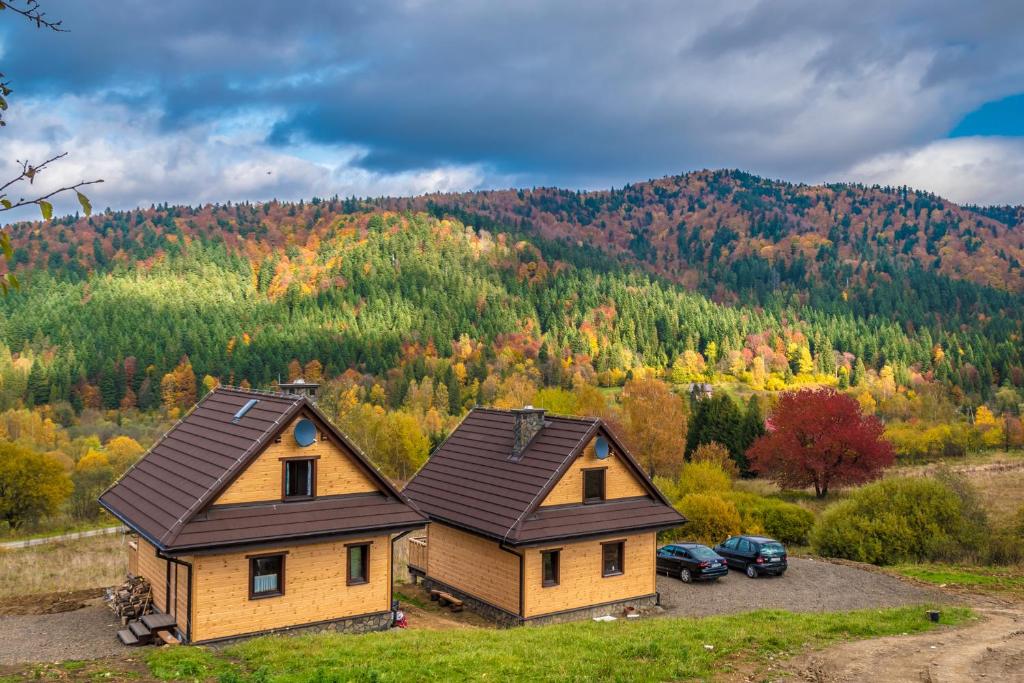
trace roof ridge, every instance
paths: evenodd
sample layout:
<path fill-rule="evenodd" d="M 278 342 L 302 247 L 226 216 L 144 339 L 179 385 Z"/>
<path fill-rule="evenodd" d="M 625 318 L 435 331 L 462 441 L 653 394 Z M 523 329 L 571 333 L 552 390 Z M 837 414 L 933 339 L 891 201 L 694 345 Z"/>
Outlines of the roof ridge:
<path fill-rule="evenodd" d="M 592 423 L 600 421 L 601 417 L 592 415 L 582 416 L 553 412 L 546 409 L 534 407 L 538 410 L 543 410 L 545 414 L 545 418 L 551 418 L 577 422 L 587 422 Z M 480 411 L 501 414 L 514 414 L 521 409 L 511 408 L 501 408 L 490 406 L 482 406 L 476 405 L 468 412 Z"/>
<path fill-rule="evenodd" d="M 209 395 L 219 391 L 240 393 L 248 395 L 269 396 L 277 398 L 293 400 L 297 400 L 303 395 L 289 392 L 277 392 L 269 390 L 247 388 L 238 386 L 228 385 L 218 385 L 206 395 Z"/>

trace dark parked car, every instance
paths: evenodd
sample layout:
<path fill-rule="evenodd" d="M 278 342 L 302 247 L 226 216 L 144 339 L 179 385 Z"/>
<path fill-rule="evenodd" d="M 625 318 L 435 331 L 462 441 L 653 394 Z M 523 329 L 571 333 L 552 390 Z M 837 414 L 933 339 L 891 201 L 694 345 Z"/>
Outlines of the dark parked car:
<path fill-rule="evenodd" d="M 744 570 L 749 578 L 754 578 L 763 575 L 782 576 L 788 567 L 786 551 L 783 545 L 774 539 L 757 536 L 735 536 L 716 546 L 713 550 L 726 559 L 729 568 Z"/>
<path fill-rule="evenodd" d="M 687 542 L 668 545 L 658 549 L 656 565 L 658 571 L 674 576 L 687 583 L 698 580 L 709 580 L 713 581 L 728 574 L 728 568 L 724 559 L 706 546 L 696 543 Z"/>

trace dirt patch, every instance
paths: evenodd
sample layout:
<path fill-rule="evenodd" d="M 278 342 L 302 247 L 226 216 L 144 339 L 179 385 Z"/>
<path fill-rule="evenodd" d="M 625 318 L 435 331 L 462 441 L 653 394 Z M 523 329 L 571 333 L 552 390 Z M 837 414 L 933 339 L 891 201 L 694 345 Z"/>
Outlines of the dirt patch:
<path fill-rule="evenodd" d="M 0 681 L 52 680 L 84 682 L 127 683 L 156 683 L 145 664 L 140 658 L 128 657 L 113 657 L 86 661 L 82 660 L 71 660 L 60 662 L 8 666 L 0 665 Z"/>
<path fill-rule="evenodd" d="M 813 612 L 839 611 L 929 603 L 944 604 L 966 602 L 964 597 L 953 595 L 924 584 L 906 581 L 878 571 L 868 570 L 853 563 L 840 564 L 816 559 L 790 557 L 788 570 L 784 576 L 749 579 L 743 573 L 735 571 L 712 584 L 685 584 L 675 578 L 658 576 L 657 585 L 666 614 L 673 616 L 699 616 L 747 612 L 759 609 L 782 609 L 797 612 Z"/>
<path fill-rule="evenodd" d="M 395 598 L 400 601 L 401 609 L 406 613 L 409 629 L 418 630 L 440 630 L 458 628 L 495 628 L 494 623 L 469 609 L 465 609 L 461 612 L 453 612 L 430 600 L 428 592 L 419 584 L 402 584 L 395 587 Z"/>
<path fill-rule="evenodd" d="M 819 683 L 833 683 L 870 680 L 879 683 L 918 681 L 933 683 L 973 683 L 979 681 L 1024 682 L 1024 613 L 1017 609 L 978 609 L 981 618 L 976 623 L 956 629 L 944 629 L 919 635 L 891 637 L 846 643 L 796 658 L 777 671 L 780 676 Z"/>
<path fill-rule="evenodd" d="M 73 591 L 0 598 L 0 616 L 28 615 L 39 614 L 53 614 L 71 611 L 86 607 L 88 602 L 102 597 L 105 589 L 99 588 Z"/>
<path fill-rule="evenodd" d="M 116 640 L 116 632 L 119 627 L 119 620 L 99 598 L 86 601 L 86 607 L 72 611 L 46 614 L 29 614 L 0 617 L 0 664 L 16 664 L 28 662 L 52 662 L 85 659 L 125 654 L 125 648 Z"/>

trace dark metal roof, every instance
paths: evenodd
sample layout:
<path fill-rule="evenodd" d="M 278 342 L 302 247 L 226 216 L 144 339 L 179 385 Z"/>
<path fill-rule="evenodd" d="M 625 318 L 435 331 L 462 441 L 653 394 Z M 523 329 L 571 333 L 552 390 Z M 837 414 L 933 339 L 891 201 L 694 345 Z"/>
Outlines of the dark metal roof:
<path fill-rule="evenodd" d="M 224 505 L 213 506 L 196 516 L 183 527 L 176 537 L 175 548 L 178 553 L 189 548 L 249 544 L 256 538 L 266 542 L 327 534 L 347 534 L 402 527 L 416 528 L 424 524 L 424 517 L 401 500 L 378 493 L 367 493 L 325 497 L 301 502 Z"/>
<path fill-rule="evenodd" d="M 603 525 L 610 532 L 623 528 L 619 518 L 624 514 L 612 503 L 586 505 L 589 517 L 575 526 L 563 518 L 543 512 L 539 522 L 534 517 L 539 505 L 594 435 L 601 432 L 609 438 L 648 491 L 650 497 L 642 499 L 652 509 L 636 508 L 635 513 L 651 516 L 657 508 L 660 528 L 677 525 L 686 521 L 672 507 L 602 421 L 596 418 L 546 416 L 544 426 L 532 439 L 520 458 L 512 459 L 515 413 L 511 411 L 475 407 L 406 486 L 405 494 L 432 519 L 468 529 L 513 545 L 544 536 L 546 529 L 560 529 L 564 537 L 594 533 Z"/>
<path fill-rule="evenodd" d="M 542 507 L 522 521 L 508 541 L 515 544 L 533 543 L 570 537 L 666 528 L 677 526 L 685 521 L 677 511 L 649 497 L 611 500 L 598 504 L 588 504 Z"/>
<path fill-rule="evenodd" d="M 175 549 L 184 530 L 264 449 L 299 412 L 309 415 L 330 438 L 351 454 L 368 475 L 379 483 L 384 494 L 415 515 L 420 515 L 395 488 L 339 430 L 304 396 L 219 387 L 204 398 L 170 430 L 119 480 L 100 496 L 101 505 L 164 551 Z M 289 515 L 293 534 L 303 534 L 308 519 Z M 233 420 L 236 413 L 252 399 L 259 400 L 239 420 Z M 336 525 L 341 532 L 348 526 L 345 519 L 336 519 Z M 249 541 L 259 541 L 263 536 L 255 536 Z M 252 533 L 262 533 L 256 525 Z"/>

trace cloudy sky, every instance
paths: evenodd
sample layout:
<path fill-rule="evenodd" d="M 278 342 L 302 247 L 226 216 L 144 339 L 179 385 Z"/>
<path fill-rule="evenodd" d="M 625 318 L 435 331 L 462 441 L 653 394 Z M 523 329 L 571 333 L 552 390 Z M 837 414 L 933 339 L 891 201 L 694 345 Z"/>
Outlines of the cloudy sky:
<path fill-rule="evenodd" d="M 38 181 L 44 185 L 100 177 L 107 182 L 91 191 L 95 206 L 130 207 L 152 203 L 392 194 L 534 185 L 601 188 L 702 168 L 733 167 L 788 180 L 910 184 L 964 203 L 1024 203 L 1024 3 L 1014 0 L 971 3 L 950 0 L 829 2 L 822 0 L 651 2 L 320 1 L 208 0 L 41 0 L 47 15 L 62 19 L 67 34 L 38 30 L 8 11 L 0 15 L 1 68 L 15 90 L 0 138 L 0 162 L 16 173 L 15 159 L 40 159 L 65 150 L 70 156 Z"/>

